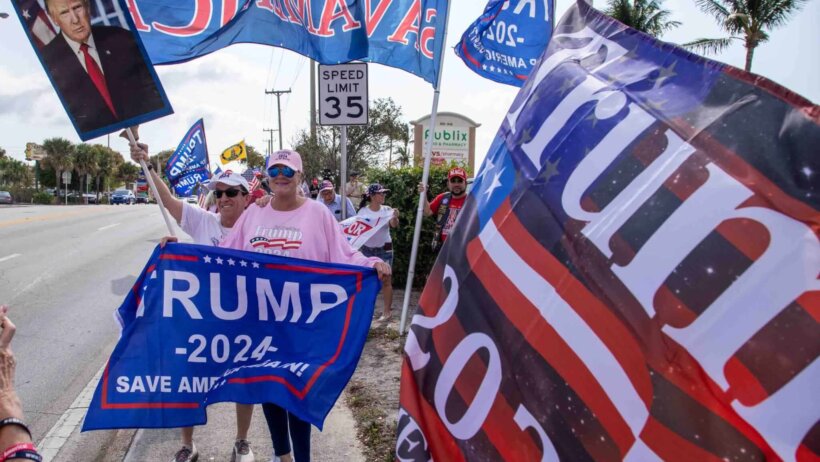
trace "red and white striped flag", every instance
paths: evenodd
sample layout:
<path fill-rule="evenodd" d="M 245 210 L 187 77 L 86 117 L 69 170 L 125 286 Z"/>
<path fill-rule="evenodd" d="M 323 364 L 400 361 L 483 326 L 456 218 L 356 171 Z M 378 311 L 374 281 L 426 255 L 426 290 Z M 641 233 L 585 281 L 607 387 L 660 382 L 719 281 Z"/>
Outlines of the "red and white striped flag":
<path fill-rule="evenodd" d="M 250 188 L 249 192 L 253 192 L 255 190 L 260 186 L 260 179 L 261 173 L 258 168 L 248 168 L 241 174 L 249 183 Z"/>
<path fill-rule="evenodd" d="M 39 49 L 45 47 L 49 42 L 55 38 L 57 33 L 48 16 L 37 0 L 24 0 L 19 3 L 20 12 L 31 34 L 32 40 Z"/>

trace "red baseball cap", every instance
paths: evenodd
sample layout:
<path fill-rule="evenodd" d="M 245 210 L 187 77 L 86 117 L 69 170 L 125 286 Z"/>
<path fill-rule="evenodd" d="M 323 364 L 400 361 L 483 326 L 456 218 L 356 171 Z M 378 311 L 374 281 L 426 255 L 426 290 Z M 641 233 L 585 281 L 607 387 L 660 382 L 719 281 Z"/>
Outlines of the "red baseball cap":
<path fill-rule="evenodd" d="M 467 176 L 466 172 L 463 168 L 459 167 L 455 167 L 451 169 L 450 169 L 448 173 L 448 179 L 450 179 L 454 177 L 460 177 L 466 181 L 467 180 Z"/>

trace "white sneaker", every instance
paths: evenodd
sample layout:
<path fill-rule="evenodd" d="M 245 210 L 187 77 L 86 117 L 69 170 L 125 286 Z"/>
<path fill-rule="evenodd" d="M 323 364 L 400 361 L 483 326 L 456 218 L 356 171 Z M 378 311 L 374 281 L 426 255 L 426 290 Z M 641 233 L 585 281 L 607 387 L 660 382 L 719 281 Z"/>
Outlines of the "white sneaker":
<path fill-rule="evenodd" d="M 183 445 L 181 449 L 177 451 L 173 458 L 171 462 L 197 462 L 199 456 L 194 444 L 191 448 Z"/>
<path fill-rule="evenodd" d="M 250 448 L 250 443 L 246 440 L 237 440 L 234 445 L 232 451 L 231 462 L 255 462 L 254 454 Z"/>

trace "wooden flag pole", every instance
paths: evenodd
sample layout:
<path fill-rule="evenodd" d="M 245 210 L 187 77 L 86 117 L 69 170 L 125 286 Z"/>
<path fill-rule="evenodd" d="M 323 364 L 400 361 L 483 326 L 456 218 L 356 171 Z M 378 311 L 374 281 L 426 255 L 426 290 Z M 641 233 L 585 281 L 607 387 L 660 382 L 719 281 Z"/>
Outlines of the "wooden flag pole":
<path fill-rule="evenodd" d="M 449 20 L 450 6 L 450 2 L 447 2 L 447 10 L 444 23 L 444 30 L 439 55 L 440 59 L 439 64 L 439 71 L 436 79 L 430 123 L 429 136 L 424 149 L 424 157 L 422 183 L 426 186 L 428 181 L 432 152 L 432 144 L 436 127 L 436 122 L 440 91 L 441 77 L 443 72 L 444 62 L 444 52 L 447 36 L 447 25 Z M 419 198 L 407 277 L 407 281 L 403 300 L 399 332 L 402 335 L 405 331 L 407 313 L 415 272 L 415 268 L 417 257 L 424 210 L 423 201 L 423 195 L 427 194 L 426 187 L 425 190 L 419 194 Z"/>
<path fill-rule="evenodd" d="M 144 159 L 140 159 L 140 165 L 146 177 L 152 192 L 157 200 L 160 210 L 169 232 L 169 236 L 175 236 L 175 232 L 168 216 L 168 213 L 165 208 L 151 174 Z M 130 127 L 125 130 L 125 132 L 132 146 L 137 144 L 137 139 L 134 135 Z"/>

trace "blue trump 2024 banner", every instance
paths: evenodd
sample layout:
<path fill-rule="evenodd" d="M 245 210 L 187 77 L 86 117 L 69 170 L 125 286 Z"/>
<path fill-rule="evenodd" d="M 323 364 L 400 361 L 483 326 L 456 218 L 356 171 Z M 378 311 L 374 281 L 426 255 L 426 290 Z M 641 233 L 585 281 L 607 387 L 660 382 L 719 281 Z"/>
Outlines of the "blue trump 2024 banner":
<path fill-rule="evenodd" d="M 483 77 L 502 83 L 521 87 L 540 56 L 544 52 L 552 34 L 554 11 L 554 0 L 489 0 L 484 12 L 464 33 L 461 40 L 454 49 L 456 53 L 468 67 Z"/>
<path fill-rule="evenodd" d="M 197 184 L 205 181 L 210 178 L 207 145 L 203 120 L 199 119 L 188 131 L 168 161 L 165 170 L 166 177 L 174 188 L 177 195 L 184 197 L 189 196 Z"/>
<path fill-rule="evenodd" d="M 171 243 L 163 249 L 157 247 L 117 314 L 123 326 L 121 337 L 110 358 L 86 416 L 83 430 L 122 428 L 164 428 L 205 424 L 207 405 L 220 402 L 258 403 L 274 402 L 321 429 L 324 420 L 353 373 L 363 349 L 380 285 L 375 271 L 369 268 L 320 263 L 206 246 Z"/>
<path fill-rule="evenodd" d="M 165 0 L 130 0 L 129 6 L 143 41 L 154 64 L 166 64 L 186 61 L 212 52 L 234 43 L 257 43 L 286 48 L 325 64 L 334 64 L 356 60 L 375 62 L 405 70 L 434 83 L 438 74 L 448 0 L 365 0 L 354 2 L 342 0 L 198 0 L 191 2 L 169 2 Z"/>

